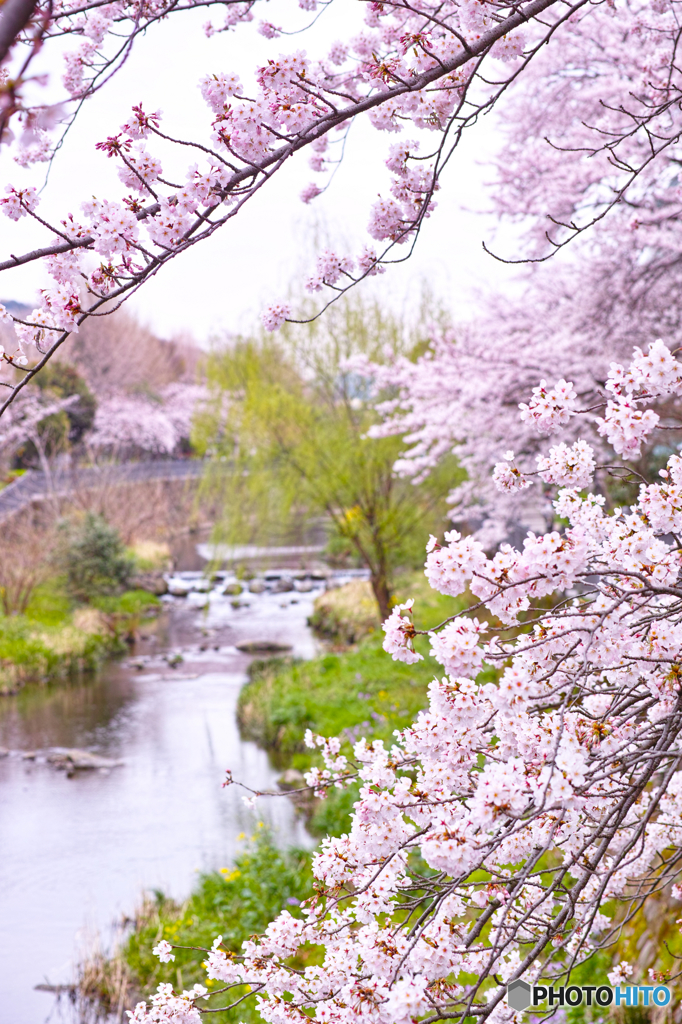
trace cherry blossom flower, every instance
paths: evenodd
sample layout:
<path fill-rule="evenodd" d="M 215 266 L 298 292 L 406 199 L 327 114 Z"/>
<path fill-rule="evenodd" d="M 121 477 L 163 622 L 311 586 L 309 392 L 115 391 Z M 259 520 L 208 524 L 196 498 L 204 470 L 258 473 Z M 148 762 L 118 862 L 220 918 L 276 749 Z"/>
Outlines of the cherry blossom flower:
<path fill-rule="evenodd" d="M 161 940 L 153 949 L 153 954 L 159 958 L 160 962 L 165 963 L 175 960 L 175 956 L 172 952 L 172 945 L 166 940 Z"/>
<path fill-rule="evenodd" d="M 291 314 L 291 309 L 288 304 L 281 303 L 268 306 L 263 314 L 262 319 L 264 325 L 267 331 L 272 332 L 280 328 Z"/>
<path fill-rule="evenodd" d="M 422 660 L 422 656 L 415 651 L 413 646 L 414 628 L 410 618 L 402 617 L 401 612 L 406 611 L 411 614 L 413 601 L 409 601 L 404 604 L 395 607 L 382 627 L 386 635 L 383 644 L 384 650 L 391 654 L 394 660 L 402 661 L 409 664 Z"/>

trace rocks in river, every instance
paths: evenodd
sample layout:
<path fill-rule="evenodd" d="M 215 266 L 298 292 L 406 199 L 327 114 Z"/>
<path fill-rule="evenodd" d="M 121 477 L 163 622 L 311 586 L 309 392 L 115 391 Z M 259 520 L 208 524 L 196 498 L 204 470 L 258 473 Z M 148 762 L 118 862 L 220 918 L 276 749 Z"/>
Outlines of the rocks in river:
<path fill-rule="evenodd" d="M 254 594 L 262 594 L 266 590 L 266 586 L 263 580 L 255 579 L 250 582 L 249 587 L 249 591 Z"/>
<path fill-rule="evenodd" d="M 233 582 L 225 586 L 223 590 L 223 594 L 229 596 L 239 596 L 243 592 L 243 588 L 241 584 L 237 582 Z"/>
<path fill-rule="evenodd" d="M 8 757 L 10 753 L 9 749 L 8 749 L 4 747 L 0 747 L 0 759 L 7 757 Z"/>
<path fill-rule="evenodd" d="M 186 580 L 174 579 L 168 580 L 168 593 L 177 597 L 186 597 L 192 589 L 192 583 Z"/>
<path fill-rule="evenodd" d="M 282 593 L 292 591 L 294 588 L 294 581 L 288 577 L 281 577 L 275 581 L 273 588 L 272 587 L 274 593 Z"/>
<path fill-rule="evenodd" d="M 69 771 L 83 770 L 110 769 L 122 765 L 123 761 L 110 759 L 87 751 L 74 748 L 54 748 L 47 755 L 47 761 L 58 769 Z"/>
<path fill-rule="evenodd" d="M 206 576 L 193 581 L 191 589 L 194 591 L 201 594 L 206 594 L 214 587 L 214 581 Z"/>
<path fill-rule="evenodd" d="M 174 668 L 183 663 L 184 659 L 181 653 L 175 652 L 177 653 L 165 655 L 164 659 L 169 666 L 169 667 Z"/>
<path fill-rule="evenodd" d="M 297 592 L 306 593 L 312 591 L 314 588 L 314 584 L 312 580 L 308 579 L 303 579 L 294 581 L 294 586 Z"/>
<path fill-rule="evenodd" d="M 138 574 L 132 577 L 129 582 L 129 586 L 133 589 L 139 589 L 160 597 L 169 592 L 169 585 L 165 578 L 161 572 L 148 572 Z"/>
<path fill-rule="evenodd" d="M 37 751 L 26 751 L 21 754 L 22 760 L 36 760 L 37 756 Z"/>
<path fill-rule="evenodd" d="M 265 653 L 272 654 L 289 652 L 292 649 L 291 645 L 267 640 L 247 640 L 236 643 L 236 648 L 243 653 L 252 654 L 258 654 Z"/>

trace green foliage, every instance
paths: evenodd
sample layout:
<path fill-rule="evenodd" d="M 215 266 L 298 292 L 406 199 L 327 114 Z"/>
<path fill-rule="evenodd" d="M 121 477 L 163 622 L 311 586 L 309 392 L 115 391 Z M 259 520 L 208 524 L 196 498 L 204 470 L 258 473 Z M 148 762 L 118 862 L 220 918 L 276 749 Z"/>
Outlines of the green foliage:
<path fill-rule="evenodd" d="M 75 673 L 94 669 L 102 656 L 111 644 L 107 637 L 78 629 L 71 622 L 57 626 L 47 626 L 37 627 L 35 622 L 22 615 L 0 618 L 0 694 L 14 693 L 28 682 L 45 682 L 67 677 Z"/>
<path fill-rule="evenodd" d="M 236 860 L 233 867 L 201 876 L 188 900 L 180 905 L 158 892 L 144 904 L 137 916 L 134 929 L 119 953 L 129 973 L 132 987 L 142 995 L 148 995 L 161 982 L 168 981 L 186 987 L 198 982 L 206 985 L 206 976 L 196 949 L 175 950 L 176 961 L 162 965 L 152 953 L 153 946 L 163 938 L 175 944 L 209 949 L 217 935 L 223 935 L 223 947 L 238 952 L 243 941 L 264 930 L 284 906 L 297 917 L 297 903 L 310 895 L 312 883 L 309 852 L 292 849 L 284 853 L 276 847 L 266 829 L 259 826 L 259 830 Z M 221 1024 L 241 1021 L 251 1024 L 259 1019 L 250 1000 L 233 1012 L 209 1015 Z"/>
<path fill-rule="evenodd" d="M 316 762 L 317 755 L 304 747 L 304 735 L 307 728 L 324 735 L 340 735 L 345 741 L 346 752 L 361 735 L 390 742 L 394 731 L 408 725 L 426 704 L 428 685 L 441 669 L 430 656 L 428 638 L 418 637 L 415 645 L 425 659 L 412 665 L 395 662 L 382 650 L 383 633 L 368 637 L 354 649 L 340 655 L 330 654 L 305 662 L 277 659 L 252 663 L 251 680 L 239 693 L 238 718 L 244 734 L 269 749 L 280 767 L 292 766 L 303 771 Z M 415 596 L 426 625 L 434 626 L 466 607 L 466 600 L 447 598 L 432 591 L 421 573 L 399 581 L 400 592 Z M 341 791 L 334 790 L 315 809 L 309 826 L 315 834 L 338 834 L 346 829 L 354 794 L 352 789 Z"/>
<path fill-rule="evenodd" d="M 29 622 L 53 627 L 66 624 L 70 619 L 73 603 L 65 589 L 63 579 L 56 577 L 51 577 L 36 587 L 33 592 L 26 608 L 25 615 Z"/>
<path fill-rule="evenodd" d="M 52 359 L 36 377 L 36 383 L 41 390 L 56 398 L 65 398 L 76 394 L 79 400 L 65 411 L 69 426 L 68 439 L 71 443 L 77 443 L 93 424 L 97 406 L 97 402 L 84 379 L 73 366 Z"/>
<path fill-rule="evenodd" d="M 93 424 L 97 406 L 96 399 L 84 379 L 72 365 L 53 360 L 44 367 L 34 380 L 46 400 L 58 400 L 77 395 L 78 400 L 60 411 L 44 418 L 37 427 L 38 441 L 28 440 L 15 455 L 15 465 L 24 468 L 35 464 L 38 458 L 37 443 L 46 457 L 53 457 L 68 450 L 71 446 L 78 443 Z"/>
<path fill-rule="evenodd" d="M 123 638 L 135 632 L 141 619 L 154 613 L 160 605 L 159 599 L 145 591 L 137 590 L 92 599 L 91 608 L 75 608 L 63 578 L 53 577 L 36 587 L 24 615 L 0 616 L 0 694 L 13 693 L 29 682 L 51 683 L 84 671 L 94 670 L 105 655 L 123 649 Z"/>
<path fill-rule="evenodd" d="M 158 597 L 144 590 L 130 590 L 118 595 L 110 595 L 95 597 L 91 602 L 92 606 L 109 615 L 139 616 L 150 610 L 160 607 L 161 603 Z"/>
<path fill-rule="evenodd" d="M 88 601 L 98 597 L 115 594 L 124 588 L 134 569 L 134 561 L 126 554 L 118 532 L 100 516 L 88 511 L 81 521 L 63 524 L 64 542 L 61 558 L 66 574 L 69 591 L 77 600 Z"/>
<path fill-rule="evenodd" d="M 408 351 L 410 344 L 398 320 L 374 308 L 347 302 L 338 306 L 324 320 L 285 331 L 278 343 L 269 338 L 239 340 L 213 354 L 207 370 L 213 398 L 197 419 L 193 441 L 201 453 L 216 455 L 207 484 L 221 493 L 226 513 L 217 539 L 233 543 L 252 542 L 265 538 L 273 542 L 297 524 L 300 530 L 323 516 L 330 528 L 330 544 L 337 557 L 351 554 L 371 569 L 373 587 L 383 618 L 389 610 L 394 575 L 399 568 L 419 565 L 429 531 L 439 532 L 445 519 L 445 495 L 462 475 L 453 458 L 448 460 L 418 488 L 394 475 L 393 467 L 402 450 L 402 438 L 368 436 L 377 417 L 366 380 L 346 368 L 345 360 L 359 352 L 377 360 L 385 359 L 385 346 L 395 353 Z"/>

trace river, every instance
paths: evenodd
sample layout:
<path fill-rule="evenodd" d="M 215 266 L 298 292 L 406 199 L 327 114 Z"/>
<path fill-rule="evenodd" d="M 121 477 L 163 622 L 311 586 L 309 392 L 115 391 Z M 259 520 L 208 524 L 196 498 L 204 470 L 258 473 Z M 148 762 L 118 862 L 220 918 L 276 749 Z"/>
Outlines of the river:
<path fill-rule="evenodd" d="M 252 639 L 290 643 L 296 656 L 311 657 L 316 645 L 305 621 L 323 584 L 315 581 L 311 592 L 246 594 L 236 599 L 217 592 L 169 600 L 157 628 L 144 626 L 142 638 L 128 657 L 107 663 L 96 677 L 57 687 L 30 689 L 0 701 L 0 744 L 11 752 L 0 760 L 0 1024 L 39 1024 L 72 1021 L 68 1001 L 34 988 L 38 983 L 65 984 L 72 981 L 75 959 L 99 935 L 109 942 L 114 924 L 135 909 L 143 889 L 160 888 L 176 897 L 186 896 L 198 871 L 228 866 L 240 846 L 239 834 L 251 835 L 260 820 L 270 824 L 280 845 L 311 843 L 288 798 L 260 799 L 253 811 L 247 808 L 238 787 L 221 788 L 226 769 L 255 789 L 276 788 L 277 773 L 264 751 L 240 738 L 235 716 L 236 704 L 250 658 L 236 649 L 236 642 Z M 119 768 L 74 773 L 71 777 L 47 764 L 44 753 L 55 747 L 79 747 L 123 762 Z M 173 654 L 182 654 L 183 661 L 172 668 Z"/>

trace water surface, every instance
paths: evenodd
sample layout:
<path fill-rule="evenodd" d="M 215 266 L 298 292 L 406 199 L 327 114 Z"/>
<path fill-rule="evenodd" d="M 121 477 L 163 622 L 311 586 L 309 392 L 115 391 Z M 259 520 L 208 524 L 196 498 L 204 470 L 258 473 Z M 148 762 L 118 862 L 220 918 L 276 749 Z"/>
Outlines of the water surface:
<path fill-rule="evenodd" d="M 241 639 L 267 639 L 292 645 L 295 655 L 311 657 L 316 645 L 305 623 L 321 584 L 311 593 L 245 595 L 236 609 L 231 598 L 214 593 L 171 602 L 158 638 L 149 628 L 129 657 L 108 664 L 96 678 L 55 688 L 28 690 L 0 701 L 0 744 L 12 752 L 0 761 L 0 1024 L 38 1024 L 65 1019 L 50 994 L 34 990 L 41 981 L 57 984 L 72 981 L 74 960 L 98 933 L 108 940 L 114 922 L 134 910 L 143 889 L 161 888 L 180 899 L 188 893 L 197 872 L 229 865 L 240 846 L 239 834 L 251 835 L 260 820 L 270 823 L 280 844 L 310 844 L 302 823 L 287 798 L 261 799 L 254 811 L 247 808 L 238 787 L 221 788 L 227 768 L 255 789 L 276 788 L 276 773 L 262 750 L 240 738 L 234 712 L 249 660 L 233 646 Z M 79 772 L 70 777 L 46 764 L 43 754 L 52 747 L 79 747 L 122 761 L 124 766 L 107 771 Z M 182 651 L 184 662 L 172 669 L 163 656 Z M 37 760 L 25 760 L 23 753 L 38 751 Z"/>

